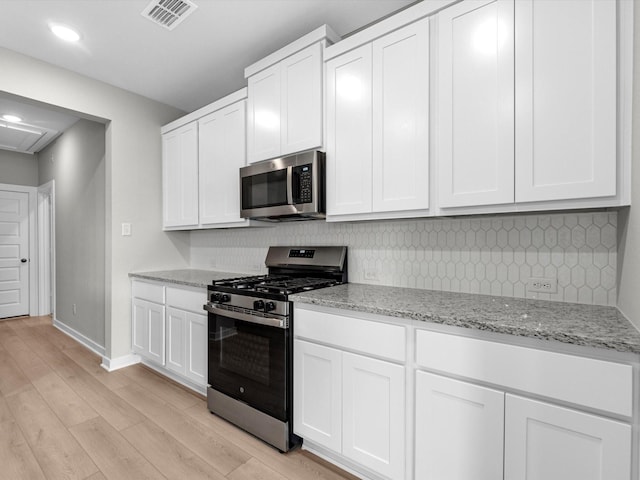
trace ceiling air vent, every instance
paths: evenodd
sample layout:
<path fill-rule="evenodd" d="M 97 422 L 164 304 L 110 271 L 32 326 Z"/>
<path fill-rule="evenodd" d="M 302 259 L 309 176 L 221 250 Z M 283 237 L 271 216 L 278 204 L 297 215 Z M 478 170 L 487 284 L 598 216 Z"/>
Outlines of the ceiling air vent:
<path fill-rule="evenodd" d="M 172 30 L 196 9 L 198 6 L 189 0 L 152 0 L 150 4 L 143 10 L 142 15 L 155 23 L 168 29 Z"/>

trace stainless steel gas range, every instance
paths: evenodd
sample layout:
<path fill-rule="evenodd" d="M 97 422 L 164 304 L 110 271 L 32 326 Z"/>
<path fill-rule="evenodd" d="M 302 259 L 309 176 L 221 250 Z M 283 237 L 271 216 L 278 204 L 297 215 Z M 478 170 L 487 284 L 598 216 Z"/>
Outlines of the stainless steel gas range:
<path fill-rule="evenodd" d="M 320 247 L 270 247 L 265 262 L 268 269 L 267 275 L 234 278 L 217 281 L 208 286 L 209 301 L 204 307 L 208 312 L 208 377 L 207 400 L 209 410 L 285 452 L 302 441 L 293 433 L 292 389 L 293 367 L 293 341 L 292 326 L 294 321 L 292 303 L 287 297 L 291 294 L 341 284 L 347 281 L 347 247 L 324 246 Z"/>

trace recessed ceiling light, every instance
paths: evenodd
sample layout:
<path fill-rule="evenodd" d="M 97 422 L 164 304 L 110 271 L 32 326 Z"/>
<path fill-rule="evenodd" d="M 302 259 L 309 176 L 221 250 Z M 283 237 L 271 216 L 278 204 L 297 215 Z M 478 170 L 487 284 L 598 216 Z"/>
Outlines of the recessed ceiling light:
<path fill-rule="evenodd" d="M 9 114 L 3 114 L 2 117 L 5 121 L 12 122 L 21 122 L 22 120 L 22 118 L 15 115 Z"/>
<path fill-rule="evenodd" d="M 58 37 L 68 42 L 74 42 L 79 41 L 80 37 L 79 33 L 69 27 L 63 25 L 57 24 L 50 24 L 50 30 Z"/>

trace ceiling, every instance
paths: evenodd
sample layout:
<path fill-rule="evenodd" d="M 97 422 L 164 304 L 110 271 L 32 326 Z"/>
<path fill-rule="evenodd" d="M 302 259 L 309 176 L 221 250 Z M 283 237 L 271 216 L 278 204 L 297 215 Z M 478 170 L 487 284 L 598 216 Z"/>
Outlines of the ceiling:
<path fill-rule="evenodd" d="M 192 0 L 198 7 L 172 31 L 150 21 L 141 14 L 150 1 L 142 0 L 0 0 L 0 46 L 59 66 L 190 112 L 245 86 L 244 68 L 325 23 L 343 36 L 414 2 L 414 0 Z M 68 44 L 52 36 L 48 28 L 50 22 L 62 23 L 77 29 L 82 37 L 78 43 Z"/>
<path fill-rule="evenodd" d="M 38 152 L 47 145 L 78 120 L 78 117 L 39 103 L 30 101 L 4 93 L 0 91 L 0 117 L 4 114 L 16 115 L 21 118 L 21 122 L 8 122 L 0 118 L 0 149 L 31 154 Z"/>

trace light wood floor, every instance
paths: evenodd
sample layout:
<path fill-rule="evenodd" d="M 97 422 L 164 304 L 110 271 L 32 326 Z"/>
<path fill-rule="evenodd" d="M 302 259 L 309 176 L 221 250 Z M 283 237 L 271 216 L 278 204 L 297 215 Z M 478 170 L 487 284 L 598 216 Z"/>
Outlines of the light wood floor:
<path fill-rule="evenodd" d="M 154 479 L 305 480 L 335 480 L 356 478 L 300 449 L 284 454 L 208 412 L 204 399 L 139 365 L 109 373 L 100 367 L 100 358 L 52 326 L 50 316 L 0 320 L 0 479 L 14 480 L 59 479 Z"/>

